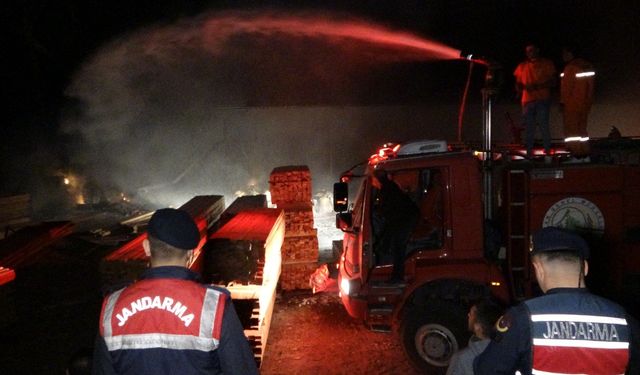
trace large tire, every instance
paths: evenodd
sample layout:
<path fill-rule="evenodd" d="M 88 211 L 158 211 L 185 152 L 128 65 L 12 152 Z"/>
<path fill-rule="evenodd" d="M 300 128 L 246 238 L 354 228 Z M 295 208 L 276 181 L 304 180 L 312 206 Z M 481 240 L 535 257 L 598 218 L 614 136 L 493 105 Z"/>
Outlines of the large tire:
<path fill-rule="evenodd" d="M 445 374 L 448 365 L 452 355 L 457 351 L 466 346 L 470 334 L 467 329 L 467 313 L 463 307 L 452 302 L 437 300 L 431 300 L 423 306 L 412 305 L 405 313 L 400 331 L 400 336 L 405 353 L 414 367 L 425 374 Z"/>

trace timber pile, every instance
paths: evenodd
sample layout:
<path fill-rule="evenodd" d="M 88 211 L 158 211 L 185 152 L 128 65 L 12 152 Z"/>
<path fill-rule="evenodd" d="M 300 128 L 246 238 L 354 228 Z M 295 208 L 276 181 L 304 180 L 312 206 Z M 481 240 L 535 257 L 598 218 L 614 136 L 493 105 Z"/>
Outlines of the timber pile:
<path fill-rule="evenodd" d="M 11 325 L 15 324 L 17 317 L 15 299 L 15 287 L 12 282 L 15 278 L 15 273 L 13 270 L 2 267 L 0 267 L 0 330 Z"/>
<path fill-rule="evenodd" d="M 110 290 L 113 286 L 127 284 L 135 280 L 148 267 L 148 258 L 145 253 L 142 244 L 148 233 L 144 232 L 103 258 L 100 264 L 100 272 L 103 286 Z M 197 272 L 202 272 L 203 258 L 202 252 L 208 233 L 208 228 L 212 227 L 219 218 L 224 208 L 224 197 L 216 195 L 196 196 L 179 208 L 191 214 L 200 232 L 201 240 L 198 246 L 194 251 L 194 260 L 188 267 Z"/>
<path fill-rule="evenodd" d="M 286 204 L 307 203 L 312 201 L 311 192 L 312 188 L 311 183 L 311 175 L 308 166 L 285 166 L 273 169 L 269 179 L 271 199 L 272 203 L 278 205 Z"/>
<path fill-rule="evenodd" d="M 15 278 L 15 271 L 9 268 L 7 268 L 0 266 L 0 286 L 8 283 L 14 280 Z"/>
<path fill-rule="evenodd" d="M 11 233 L 27 225 L 31 222 L 31 198 L 29 194 L 21 194 L 12 196 L 0 197 L 0 240 L 6 237 Z"/>
<path fill-rule="evenodd" d="M 228 206 L 221 215 L 218 225 L 221 227 L 229 221 L 235 216 L 242 211 L 251 209 L 260 208 L 267 208 L 267 197 L 263 194 L 258 195 L 251 195 L 239 197 L 234 200 L 231 205 Z"/>
<path fill-rule="evenodd" d="M 286 230 L 282 251 L 282 271 L 279 282 L 281 289 L 286 290 L 311 289 L 309 278 L 317 268 L 318 254 L 318 248 L 317 229 L 314 228 L 312 198 L 311 192 L 312 188 L 310 172 L 308 166 L 288 166 L 276 168 L 272 171 L 269 182 L 272 202 L 285 211 Z"/>
<path fill-rule="evenodd" d="M 285 229 L 284 214 L 282 210 L 269 208 L 257 208 L 239 212 L 210 237 L 205 252 L 204 279 L 227 288 L 230 292 L 246 335 L 253 349 L 256 362 L 260 365 L 265 351 L 281 266 L 281 247 L 284 240 Z"/>
<path fill-rule="evenodd" d="M 10 268 L 17 270 L 24 267 L 36 263 L 50 249 L 50 245 L 72 233 L 74 225 L 69 221 L 59 221 L 55 222 L 47 222 L 37 225 L 26 227 L 19 230 L 9 237 L 3 240 L 0 244 L 0 266 Z"/>

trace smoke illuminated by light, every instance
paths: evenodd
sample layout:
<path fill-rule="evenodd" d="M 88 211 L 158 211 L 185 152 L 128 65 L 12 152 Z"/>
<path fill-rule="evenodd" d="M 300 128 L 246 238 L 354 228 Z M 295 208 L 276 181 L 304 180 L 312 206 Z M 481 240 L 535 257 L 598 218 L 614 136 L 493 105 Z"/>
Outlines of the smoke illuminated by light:
<path fill-rule="evenodd" d="M 340 171 L 367 155 L 372 144 L 378 144 L 381 139 L 404 139 L 413 136 L 428 118 L 437 118 L 423 108 L 382 107 L 349 109 L 342 106 L 303 106 L 308 101 L 350 102 L 357 93 L 358 78 L 367 83 L 369 72 L 396 62 L 458 59 L 459 51 L 407 32 L 391 30 L 368 22 L 333 14 L 230 12 L 221 14 L 207 14 L 173 24 L 150 27 L 121 37 L 102 47 L 76 74 L 66 93 L 72 100 L 60 127 L 75 139 L 71 146 L 73 163 L 84 168 L 84 177 L 95 183 L 134 193 L 130 199 L 142 199 L 157 205 L 180 205 L 195 195 L 220 194 L 233 199 L 235 192 L 268 190 L 268 175 L 273 168 L 285 165 L 308 165 L 312 171 L 315 189 L 329 189 Z M 439 127 L 437 136 L 446 138 L 446 128 Z M 373 125 L 374 120 L 384 125 Z"/>

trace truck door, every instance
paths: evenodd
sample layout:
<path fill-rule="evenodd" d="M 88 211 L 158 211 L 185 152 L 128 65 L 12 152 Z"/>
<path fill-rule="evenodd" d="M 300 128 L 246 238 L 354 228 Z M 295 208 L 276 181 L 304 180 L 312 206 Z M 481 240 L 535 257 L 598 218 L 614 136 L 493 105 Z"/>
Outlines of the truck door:
<path fill-rule="evenodd" d="M 406 253 L 407 255 L 417 250 L 442 249 L 445 236 L 445 192 L 446 188 L 445 173 L 441 168 L 424 168 L 422 169 L 411 169 L 387 172 L 388 176 L 413 203 L 419 212 L 417 220 L 411 224 L 410 233 L 408 239 Z M 379 266 L 391 264 L 391 255 L 388 250 L 388 245 L 385 241 L 385 227 L 389 223 L 384 223 L 386 219 L 381 213 L 379 190 L 373 187 L 371 194 L 370 218 L 372 230 L 372 239 L 375 261 L 372 263 Z M 400 220 L 401 212 L 399 212 L 397 220 Z"/>
<path fill-rule="evenodd" d="M 369 254 L 370 229 L 364 219 L 364 202 L 368 201 L 369 190 L 368 187 L 368 181 L 364 180 L 361 185 L 357 194 L 352 211 L 351 210 L 352 224 L 350 230 L 345 231 L 343 248 L 344 264 L 344 270 L 349 278 L 360 278 L 364 280 L 366 278 L 368 269 L 370 263 Z"/>

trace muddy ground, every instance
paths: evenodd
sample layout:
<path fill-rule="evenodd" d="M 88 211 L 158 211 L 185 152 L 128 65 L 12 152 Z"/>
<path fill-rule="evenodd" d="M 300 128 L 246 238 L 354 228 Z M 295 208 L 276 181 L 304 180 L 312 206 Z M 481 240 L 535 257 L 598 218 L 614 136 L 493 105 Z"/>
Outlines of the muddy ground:
<path fill-rule="evenodd" d="M 261 370 L 263 375 L 280 374 L 410 374 L 419 374 L 409 366 L 396 335 L 390 333 L 378 333 L 367 330 L 364 325 L 348 316 L 337 295 L 333 294 L 288 293 L 279 295 L 276 304 L 265 355 Z"/>

